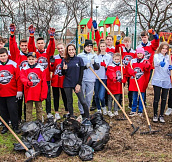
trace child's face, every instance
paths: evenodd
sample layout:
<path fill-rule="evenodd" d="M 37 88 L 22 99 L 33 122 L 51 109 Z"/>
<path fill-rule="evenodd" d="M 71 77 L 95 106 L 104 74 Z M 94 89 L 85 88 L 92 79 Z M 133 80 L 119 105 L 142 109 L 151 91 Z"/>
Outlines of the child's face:
<path fill-rule="evenodd" d="M 107 46 L 112 46 L 113 42 L 112 38 L 111 37 L 107 37 L 106 42 Z"/>
<path fill-rule="evenodd" d="M 44 50 L 45 44 L 44 40 L 38 40 L 37 42 L 37 46 L 38 50 Z"/>
<path fill-rule="evenodd" d="M 142 41 L 145 45 L 148 41 L 148 36 L 147 35 L 145 36 L 141 36 Z"/>
<path fill-rule="evenodd" d="M 84 48 L 86 52 L 90 53 L 92 51 L 93 47 L 89 45 Z"/>
<path fill-rule="evenodd" d="M 142 57 L 143 59 L 143 54 L 141 53 L 137 53 L 137 58 L 141 59 Z"/>
<path fill-rule="evenodd" d="M 1 41 L 0 44 L 0 50 L 2 47 L 3 49 L 5 45 L 6 44 Z"/>
<path fill-rule="evenodd" d="M 120 56 L 115 56 L 114 55 L 113 60 L 115 63 L 119 63 L 120 61 Z"/>
<path fill-rule="evenodd" d="M 129 49 L 131 46 L 131 41 L 124 41 L 124 43 L 125 47 Z"/>
<path fill-rule="evenodd" d="M 2 54 L 0 54 L 0 61 L 4 63 L 7 62 L 8 58 L 8 54 L 4 53 Z"/>
<path fill-rule="evenodd" d="M 23 53 L 27 53 L 28 47 L 28 43 L 26 42 L 21 42 L 20 47 L 20 48 Z"/>
<path fill-rule="evenodd" d="M 105 43 L 101 43 L 100 46 L 100 51 L 102 52 L 106 52 L 106 44 Z"/>
<path fill-rule="evenodd" d="M 76 53 L 76 51 L 74 47 L 73 46 L 69 46 L 68 49 L 68 53 L 70 57 L 74 57 L 74 56 Z"/>
<path fill-rule="evenodd" d="M 65 48 L 62 44 L 59 44 L 57 47 L 57 49 L 60 55 L 63 56 L 64 56 Z"/>
<path fill-rule="evenodd" d="M 165 44 L 161 50 L 161 54 L 165 55 L 166 54 L 168 50 L 168 46 L 166 45 Z"/>
<path fill-rule="evenodd" d="M 31 56 L 30 55 L 27 59 L 29 64 L 32 65 L 33 65 L 37 62 L 37 58 L 35 58 Z"/>

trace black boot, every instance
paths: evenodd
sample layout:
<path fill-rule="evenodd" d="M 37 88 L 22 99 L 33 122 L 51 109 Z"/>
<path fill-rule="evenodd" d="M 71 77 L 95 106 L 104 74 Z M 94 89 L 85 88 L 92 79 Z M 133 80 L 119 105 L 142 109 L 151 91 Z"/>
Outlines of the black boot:
<path fill-rule="evenodd" d="M 7 131 L 8 133 L 8 131 L 7 127 L 4 126 L 1 132 L 1 134 L 5 134 Z"/>
<path fill-rule="evenodd" d="M 13 130 L 16 134 L 20 134 L 21 132 L 19 128 L 18 130 L 18 126 L 15 126 L 13 129 Z"/>

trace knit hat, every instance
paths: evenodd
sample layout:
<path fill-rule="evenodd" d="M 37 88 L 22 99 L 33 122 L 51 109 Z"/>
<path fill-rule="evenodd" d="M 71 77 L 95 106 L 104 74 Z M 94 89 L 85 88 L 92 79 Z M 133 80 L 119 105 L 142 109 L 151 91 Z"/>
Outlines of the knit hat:
<path fill-rule="evenodd" d="M 29 52 L 27 56 L 27 57 L 31 56 L 35 58 L 36 58 L 36 53 L 34 52 Z"/>
<path fill-rule="evenodd" d="M 86 39 L 85 41 L 84 48 L 87 46 L 92 46 L 93 48 L 93 45 L 92 40 L 90 40 Z"/>
<path fill-rule="evenodd" d="M 138 54 L 139 53 L 145 54 L 144 49 L 141 47 L 140 47 L 136 49 L 136 53 Z"/>

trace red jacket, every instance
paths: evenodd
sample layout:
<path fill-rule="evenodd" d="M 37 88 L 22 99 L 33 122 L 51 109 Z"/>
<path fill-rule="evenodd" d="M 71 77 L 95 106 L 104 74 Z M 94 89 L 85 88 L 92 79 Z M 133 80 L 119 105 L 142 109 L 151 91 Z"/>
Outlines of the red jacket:
<path fill-rule="evenodd" d="M 151 65 L 151 69 L 153 69 L 153 62 L 154 54 L 159 45 L 159 39 L 154 39 L 150 42 L 148 42 L 146 46 L 143 46 L 141 43 L 138 47 L 137 45 L 137 48 L 141 47 L 144 48 L 145 52 L 145 58 L 148 59 L 149 59 Z"/>
<path fill-rule="evenodd" d="M 58 87 L 63 88 L 63 84 L 64 78 L 65 76 L 61 74 L 61 65 L 60 67 L 61 63 L 62 59 L 61 59 L 60 55 L 53 56 L 55 57 L 55 61 L 52 65 L 52 62 L 50 66 L 50 71 L 53 72 L 52 78 L 51 81 L 51 86 L 54 87 Z"/>
<path fill-rule="evenodd" d="M 100 34 L 98 30 L 95 30 L 95 40 L 97 44 L 98 47 L 101 37 Z M 112 47 L 108 47 L 106 48 L 106 52 L 112 56 L 113 56 L 113 55 L 116 51 L 115 52 L 115 48 L 113 45 Z"/>
<path fill-rule="evenodd" d="M 131 49 L 128 51 L 126 49 L 123 45 L 120 44 L 115 46 L 116 51 L 114 52 L 119 52 L 119 48 L 121 48 L 121 52 L 123 63 L 124 65 L 128 65 L 128 64 L 131 60 L 132 59 L 136 58 L 137 57 L 136 52 L 135 50 Z"/>
<path fill-rule="evenodd" d="M 127 70 L 128 74 L 130 77 L 129 91 L 138 91 L 135 81 L 134 77 L 132 76 L 134 72 L 138 72 L 135 74 L 140 90 L 140 92 L 145 92 L 148 85 L 148 83 L 145 73 L 149 72 L 151 67 L 151 65 L 149 61 L 149 60 L 144 59 L 139 63 L 137 62 L 137 58 L 131 60 L 132 68 L 131 67 L 130 62 L 128 65 Z"/>
<path fill-rule="evenodd" d="M 22 92 L 23 90 L 22 85 L 19 74 L 19 68 L 17 67 L 17 63 L 11 60 L 7 60 L 9 61 L 4 65 L 3 66 L 0 62 L 0 97 L 5 97 L 16 96 L 17 92 L 17 91 L 21 91 Z"/>
<path fill-rule="evenodd" d="M 11 37 L 10 35 L 10 47 L 9 45 L 10 49 L 10 53 L 12 58 L 16 63 L 17 61 L 17 63 L 20 68 L 21 69 L 27 65 L 27 63 L 28 63 L 26 54 L 25 54 L 18 49 L 17 44 L 15 38 L 15 36 Z"/>
<path fill-rule="evenodd" d="M 122 79 L 121 74 L 121 66 L 117 66 L 113 63 L 111 63 L 107 68 L 107 73 L 106 71 L 107 79 L 107 86 L 109 90 L 110 90 L 112 94 L 122 94 L 122 88 L 121 77 Z M 123 78 L 126 82 L 126 71 L 124 67 L 123 68 Z M 114 79 L 116 79 L 116 82 L 114 82 Z"/>
<path fill-rule="evenodd" d="M 25 103 L 27 103 L 29 101 L 42 101 L 47 98 L 48 88 L 46 81 L 46 74 L 44 69 L 38 63 L 34 68 L 30 68 L 29 65 L 26 65 L 20 72 L 20 76 L 21 80 L 24 85 L 24 89 Z M 28 86 L 28 83 L 29 81 L 33 83 L 33 86 Z"/>
<path fill-rule="evenodd" d="M 46 70 L 46 81 L 50 81 L 50 56 L 53 56 L 54 55 L 55 47 L 55 42 L 53 38 L 51 38 L 48 46 L 46 50 L 45 48 L 45 50 L 41 52 L 37 49 L 36 49 L 34 40 L 34 36 L 30 36 L 29 38 L 28 47 L 28 51 L 31 52 L 36 52 L 36 55 L 38 59 L 38 64 L 40 64 L 43 68 L 44 69 Z"/>

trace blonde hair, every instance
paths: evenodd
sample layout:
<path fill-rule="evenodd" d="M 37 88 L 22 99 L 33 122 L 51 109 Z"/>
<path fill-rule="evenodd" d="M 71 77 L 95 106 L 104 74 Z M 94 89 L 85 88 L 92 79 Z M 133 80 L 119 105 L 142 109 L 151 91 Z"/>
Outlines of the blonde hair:
<path fill-rule="evenodd" d="M 159 46 L 156 52 L 158 54 L 159 52 L 160 54 L 163 47 L 164 46 L 166 45 L 167 47 L 167 53 L 166 54 L 170 53 L 169 52 L 169 44 L 166 42 L 162 42 Z"/>
<path fill-rule="evenodd" d="M 121 59 L 121 54 L 119 53 L 114 53 L 113 58 L 116 57 L 120 57 Z"/>
<path fill-rule="evenodd" d="M 131 38 L 129 37 L 125 37 L 123 40 L 123 42 L 128 42 L 126 41 L 131 42 Z"/>

